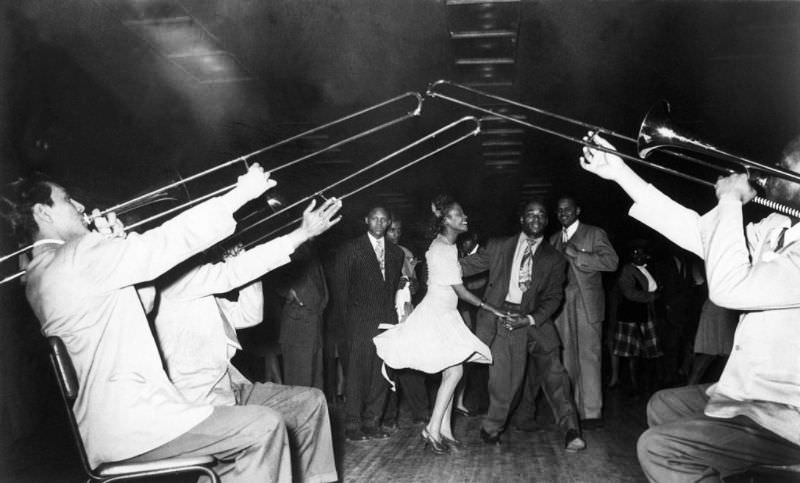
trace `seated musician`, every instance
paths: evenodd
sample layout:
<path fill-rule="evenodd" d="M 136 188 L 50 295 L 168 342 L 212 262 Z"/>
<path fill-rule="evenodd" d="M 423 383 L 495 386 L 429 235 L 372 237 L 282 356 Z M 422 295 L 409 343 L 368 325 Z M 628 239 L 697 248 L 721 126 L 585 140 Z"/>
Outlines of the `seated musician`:
<path fill-rule="evenodd" d="M 255 163 L 230 192 L 201 204 L 140 235 L 109 236 L 90 231 L 83 216 L 84 206 L 72 199 L 63 187 L 43 179 L 26 179 L 15 185 L 4 212 L 21 243 L 36 242 L 27 271 L 26 295 L 46 335 L 61 337 L 75 366 L 80 387 L 74 410 L 90 465 L 127 460 L 144 461 L 174 456 L 213 455 L 219 459 L 216 469 L 225 482 L 292 481 L 287 457 L 275 462 L 268 459 L 272 445 L 286 446 L 286 433 L 275 430 L 273 411 L 259 406 L 218 407 L 188 403 L 173 386 L 164 371 L 134 284 L 152 280 L 183 260 L 230 235 L 235 229 L 234 211 L 276 184 Z M 304 215 L 304 223 L 292 239 L 294 247 L 322 227 L 331 226 L 331 218 L 341 205 L 337 202 Z M 107 218 L 116 235 L 121 231 L 112 214 Z M 94 224 L 102 226 L 104 220 L 98 218 Z"/>
<path fill-rule="evenodd" d="M 263 292 L 258 277 L 289 262 L 297 237 L 287 235 L 245 250 L 231 249 L 222 262 L 197 265 L 193 260 L 175 268 L 155 282 L 159 298 L 154 319 L 157 333 L 169 377 L 182 395 L 191 403 L 230 407 L 239 406 L 261 406 L 273 415 L 275 427 L 279 428 L 285 440 L 288 429 L 288 448 L 285 441 L 268 449 L 270 461 L 285 461 L 285 470 L 290 468 L 298 481 L 319 482 L 337 480 L 327 403 L 321 389 L 268 383 L 253 383 L 243 376 L 230 361 L 240 347 L 236 329 L 257 325 L 263 319 Z M 233 290 L 238 291 L 238 298 L 235 302 L 223 295 Z M 283 460 L 293 451 L 294 458 Z"/>
<path fill-rule="evenodd" d="M 638 458 L 647 478 L 653 482 L 714 481 L 761 464 L 780 465 L 800 463 L 800 325 L 800 227 L 795 219 L 774 213 L 757 222 L 743 226 L 742 207 L 756 195 L 745 174 L 733 174 L 716 182 L 717 207 L 702 216 L 680 205 L 644 181 L 617 156 L 592 148 L 585 148 L 581 163 L 587 170 L 619 184 L 634 201 L 630 214 L 684 248 L 702 257 L 705 263 L 711 301 L 721 306 L 744 312 L 736 329 L 733 352 L 717 384 L 681 387 L 658 392 L 649 401 L 647 414 L 650 427 L 638 440 Z M 766 187 L 767 196 L 775 201 L 800 207 L 800 185 L 772 175 Z M 800 173 L 800 137 L 784 148 L 779 164 L 780 168 Z M 608 142 L 596 135 L 596 143 L 610 149 Z"/>

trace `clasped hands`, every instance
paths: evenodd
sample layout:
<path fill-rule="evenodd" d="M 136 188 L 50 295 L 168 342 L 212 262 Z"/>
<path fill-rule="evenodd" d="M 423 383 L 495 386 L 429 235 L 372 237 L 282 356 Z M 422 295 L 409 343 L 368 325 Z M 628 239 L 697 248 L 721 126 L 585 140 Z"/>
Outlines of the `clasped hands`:
<path fill-rule="evenodd" d="M 527 315 L 517 312 L 507 311 L 496 314 L 500 320 L 499 322 L 502 326 L 504 328 L 510 331 L 529 326 L 530 322 Z"/>

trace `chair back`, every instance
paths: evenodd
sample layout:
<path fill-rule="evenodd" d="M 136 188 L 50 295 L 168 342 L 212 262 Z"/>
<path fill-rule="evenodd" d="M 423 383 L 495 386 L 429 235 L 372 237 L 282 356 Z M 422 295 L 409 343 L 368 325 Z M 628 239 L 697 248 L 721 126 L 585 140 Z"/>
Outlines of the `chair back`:
<path fill-rule="evenodd" d="M 85 449 L 73 411 L 73 404 L 78 395 L 79 385 L 76 373 L 68 352 L 61 338 L 54 336 L 48 336 L 48 344 L 50 348 L 50 359 L 53 370 L 55 374 L 62 397 L 72 433 L 76 443 L 81 460 L 82 465 L 87 474 L 93 475 L 92 469 L 89 464 Z"/>

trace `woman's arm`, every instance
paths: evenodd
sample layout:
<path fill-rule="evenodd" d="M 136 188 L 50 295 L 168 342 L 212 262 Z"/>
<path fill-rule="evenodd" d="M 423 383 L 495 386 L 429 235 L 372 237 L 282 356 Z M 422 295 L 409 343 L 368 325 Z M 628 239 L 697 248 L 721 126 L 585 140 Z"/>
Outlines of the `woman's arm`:
<path fill-rule="evenodd" d="M 486 310 L 492 313 L 498 317 L 506 317 L 507 315 L 496 308 L 480 300 L 480 298 L 475 295 L 464 287 L 463 284 L 451 285 L 459 298 L 473 305 Z"/>

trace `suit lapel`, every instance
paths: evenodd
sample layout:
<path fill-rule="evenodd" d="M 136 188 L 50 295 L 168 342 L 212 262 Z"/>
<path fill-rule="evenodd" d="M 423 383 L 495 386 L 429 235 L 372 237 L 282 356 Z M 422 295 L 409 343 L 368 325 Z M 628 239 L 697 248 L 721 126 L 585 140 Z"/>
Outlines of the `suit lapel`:
<path fill-rule="evenodd" d="M 499 272 L 502 274 L 504 287 L 504 294 L 508 293 L 510 281 L 510 275 L 512 271 L 512 266 L 519 235 L 508 238 L 504 242 L 502 253 L 504 253 L 502 270 Z"/>
<path fill-rule="evenodd" d="M 379 279 L 383 278 L 381 274 L 380 266 L 374 249 L 373 248 L 368 234 L 365 233 L 361 238 L 361 248 L 363 256 L 370 260 L 368 263 L 372 268 L 372 269 Z M 386 257 L 386 246 L 384 240 L 384 257 Z"/>
<path fill-rule="evenodd" d="M 544 262 L 547 255 L 546 250 L 551 247 L 547 244 L 545 240 L 542 240 L 534 254 L 532 261 L 532 282 L 529 288 L 523 294 L 522 301 L 522 305 L 526 307 L 526 302 L 528 298 L 533 296 L 541 283 L 541 278 L 544 274 Z"/>

